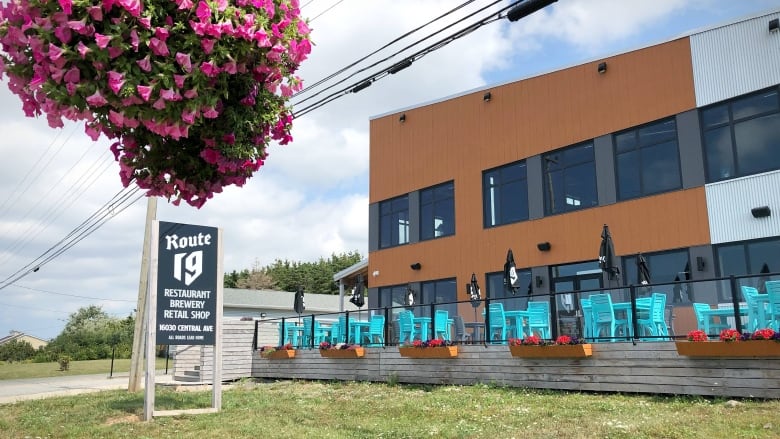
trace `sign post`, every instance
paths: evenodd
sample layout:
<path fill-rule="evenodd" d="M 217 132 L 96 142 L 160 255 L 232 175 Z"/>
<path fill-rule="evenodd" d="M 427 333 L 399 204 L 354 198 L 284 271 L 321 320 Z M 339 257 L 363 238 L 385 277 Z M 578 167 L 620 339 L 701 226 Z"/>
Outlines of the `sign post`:
<path fill-rule="evenodd" d="M 146 352 L 147 358 L 144 412 L 144 421 L 150 420 L 155 416 L 164 416 L 199 413 L 212 413 L 221 410 L 221 383 L 222 365 L 221 356 L 223 268 L 222 234 L 221 229 L 211 227 L 155 221 L 152 232 L 151 251 L 150 295 L 147 301 L 147 314 L 148 318 Z M 155 369 L 155 349 L 156 345 L 213 345 L 213 388 L 212 409 L 203 409 L 154 411 Z"/>

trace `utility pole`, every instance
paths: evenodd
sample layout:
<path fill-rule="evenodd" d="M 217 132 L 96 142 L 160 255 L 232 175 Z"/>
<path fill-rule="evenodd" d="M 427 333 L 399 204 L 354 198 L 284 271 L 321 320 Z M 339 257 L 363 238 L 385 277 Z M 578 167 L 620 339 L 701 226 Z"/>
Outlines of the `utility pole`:
<path fill-rule="evenodd" d="M 144 348 L 144 332 L 146 317 L 146 301 L 148 286 L 148 279 L 150 260 L 150 246 L 152 223 L 156 218 L 157 204 L 157 197 L 151 195 L 147 200 L 147 210 L 145 228 L 144 240 L 142 252 L 142 261 L 139 284 L 135 325 L 131 357 L 131 361 L 128 391 L 133 392 L 138 391 L 141 380 Z"/>

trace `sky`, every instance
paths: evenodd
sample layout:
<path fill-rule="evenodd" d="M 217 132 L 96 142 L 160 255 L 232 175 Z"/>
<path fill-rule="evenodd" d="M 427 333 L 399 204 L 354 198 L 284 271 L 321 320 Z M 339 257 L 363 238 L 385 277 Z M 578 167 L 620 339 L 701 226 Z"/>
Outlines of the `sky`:
<path fill-rule="evenodd" d="M 223 230 L 224 272 L 268 265 L 277 259 L 310 262 L 352 250 L 368 255 L 368 176 L 369 118 L 492 84 L 503 83 L 665 41 L 693 31 L 779 8 L 775 0 L 560 0 L 545 9 L 514 23 L 502 18 L 414 62 L 410 68 L 384 78 L 356 94 L 349 94 L 294 120 L 293 142 L 287 146 L 272 145 L 264 167 L 242 188 L 229 187 L 199 210 L 183 204 L 177 207 L 158 199 L 157 220 L 218 227 Z M 6 77 L 0 87 L 0 283 L 20 270 L 23 277 L 0 291 L 0 338 L 15 330 L 46 339 L 59 335 L 70 314 L 82 307 L 97 305 L 112 316 L 126 317 L 136 309 L 147 202 L 143 196 L 123 210 L 121 203 L 111 210 L 103 207 L 123 188 L 105 137 L 93 142 L 83 131 L 83 125 L 70 124 L 61 129 L 50 129 L 44 118 L 24 118 L 19 99 L 8 91 Z M 305 86 L 326 77 L 410 31 L 456 7 L 461 1 L 428 0 L 301 0 L 302 14 L 310 19 L 314 49 L 299 71 Z M 400 54 L 347 80 L 342 87 L 389 66 L 408 55 L 511 3 L 504 1 L 407 50 L 402 49 L 449 24 L 494 2 L 486 0 L 473 1 L 434 26 L 425 27 L 330 81 L 292 100 L 297 109 L 313 101 L 299 102 L 361 68 L 400 52 Z M 67 250 L 43 264 L 28 265 L 62 242 L 96 212 L 104 212 L 105 221 Z"/>

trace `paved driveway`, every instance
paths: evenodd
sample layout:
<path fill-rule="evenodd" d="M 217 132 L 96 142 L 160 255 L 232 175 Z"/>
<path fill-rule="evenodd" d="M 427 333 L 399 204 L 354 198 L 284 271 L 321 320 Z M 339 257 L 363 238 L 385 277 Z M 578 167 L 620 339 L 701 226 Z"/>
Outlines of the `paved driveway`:
<path fill-rule="evenodd" d="M 12 403 L 17 401 L 57 396 L 70 395 L 114 389 L 127 389 L 129 381 L 129 373 L 118 373 L 109 378 L 107 374 L 82 375 L 59 377 L 7 380 L 0 381 L 0 404 Z M 166 375 L 159 370 L 154 383 L 163 383 L 172 381 L 172 375 Z"/>

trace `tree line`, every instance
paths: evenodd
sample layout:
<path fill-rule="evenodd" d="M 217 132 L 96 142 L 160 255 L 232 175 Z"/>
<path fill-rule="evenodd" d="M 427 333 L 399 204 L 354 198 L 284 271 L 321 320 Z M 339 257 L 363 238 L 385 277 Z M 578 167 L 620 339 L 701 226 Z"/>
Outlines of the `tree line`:
<path fill-rule="evenodd" d="M 340 254 L 332 254 L 329 259 L 321 258 L 315 262 L 292 262 L 288 260 L 276 259 L 272 264 L 262 267 L 257 263 L 250 269 L 225 273 L 224 280 L 224 287 L 228 288 L 251 289 L 270 289 L 284 291 L 295 291 L 299 288 L 303 288 L 307 293 L 330 294 L 338 294 L 338 286 L 333 280 L 333 275 L 361 261 L 363 258 L 359 252 L 353 251 Z"/>

